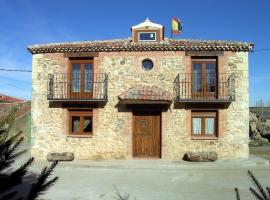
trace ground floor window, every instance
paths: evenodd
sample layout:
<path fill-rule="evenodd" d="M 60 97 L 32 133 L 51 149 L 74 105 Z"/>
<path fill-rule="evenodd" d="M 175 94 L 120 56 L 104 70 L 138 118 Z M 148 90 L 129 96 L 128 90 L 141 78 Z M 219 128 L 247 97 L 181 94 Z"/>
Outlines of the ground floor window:
<path fill-rule="evenodd" d="M 72 135 L 92 135 L 93 131 L 93 114 L 92 110 L 69 110 L 69 134 Z"/>
<path fill-rule="evenodd" d="M 192 111 L 191 125 L 192 125 L 191 135 L 194 136 L 208 136 L 217 137 L 217 123 L 218 125 L 217 116 L 217 111 Z"/>

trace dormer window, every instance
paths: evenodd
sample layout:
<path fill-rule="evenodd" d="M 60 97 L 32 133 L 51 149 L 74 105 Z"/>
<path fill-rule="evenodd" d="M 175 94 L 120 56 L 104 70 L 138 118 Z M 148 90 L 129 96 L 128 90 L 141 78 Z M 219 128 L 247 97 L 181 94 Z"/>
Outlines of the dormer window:
<path fill-rule="evenodd" d="M 145 21 L 132 27 L 131 29 L 132 33 L 132 42 L 155 42 L 160 43 L 158 42 L 164 41 L 164 28 L 162 25 L 151 22 L 148 18 Z"/>
<path fill-rule="evenodd" d="M 156 41 L 156 32 L 138 32 L 138 41 Z"/>

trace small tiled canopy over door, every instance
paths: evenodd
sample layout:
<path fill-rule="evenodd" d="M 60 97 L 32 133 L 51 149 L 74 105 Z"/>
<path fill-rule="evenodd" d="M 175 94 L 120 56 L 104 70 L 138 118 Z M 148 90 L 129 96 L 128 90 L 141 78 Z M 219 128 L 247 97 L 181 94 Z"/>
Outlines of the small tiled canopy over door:
<path fill-rule="evenodd" d="M 136 157 L 155 157 L 160 158 L 161 154 L 161 127 L 160 112 L 145 112 L 139 111 L 141 112 L 133 112 L 133 156 Z"/>

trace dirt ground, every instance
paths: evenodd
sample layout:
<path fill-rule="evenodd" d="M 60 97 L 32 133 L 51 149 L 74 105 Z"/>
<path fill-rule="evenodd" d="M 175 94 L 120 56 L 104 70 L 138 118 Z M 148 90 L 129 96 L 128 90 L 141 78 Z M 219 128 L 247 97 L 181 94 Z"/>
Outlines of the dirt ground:
<path fill-rule="evenodd" d="M 267 146 L 250 147 L 250 154 L 251 154 L 264 158 L 268 160 L 270 160 L 270 145 L 265 145 Z"/>

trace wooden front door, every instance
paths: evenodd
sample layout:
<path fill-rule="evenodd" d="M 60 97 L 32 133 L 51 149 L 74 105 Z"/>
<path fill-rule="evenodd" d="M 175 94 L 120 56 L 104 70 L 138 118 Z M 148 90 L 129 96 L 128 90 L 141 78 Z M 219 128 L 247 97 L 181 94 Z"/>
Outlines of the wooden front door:
<path fill-rule="evenodd" d="M 139 111 L 141 112 L 133 112 L 133 156 L 136 157 L 156 157 L 160 158 L 161 156 L 161 120 L 160 116 L 161 116 L 160 112 L 143 112 Z"/>

